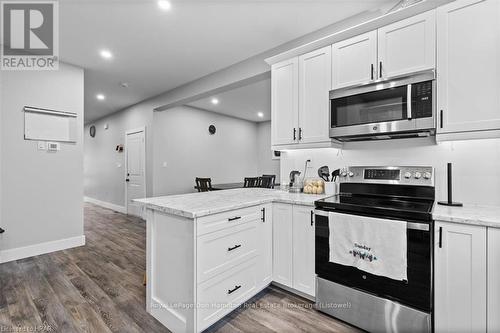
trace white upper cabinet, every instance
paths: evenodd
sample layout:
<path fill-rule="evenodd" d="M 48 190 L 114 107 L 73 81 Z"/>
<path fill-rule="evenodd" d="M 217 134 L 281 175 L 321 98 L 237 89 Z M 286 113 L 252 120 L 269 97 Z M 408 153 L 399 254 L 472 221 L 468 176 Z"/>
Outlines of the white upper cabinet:
<path fill-rule="evenodd" d="M 273 65 L 271 74 L 272 76 L 272 92 L 271 96 L 272 100 L 272 145 L 294 144 L 298 142 L 298 58 L 296 57 L 289 60 Z"/>
<path fill-rule="evenodd" d="M 294 205 L 293 208 L 293 288 L 304 293 L 315 296 L 315 230 L 313 212 L 313 207 Z"/>
<path fill-rule="evenodd" d="M 486 332 L 487 314 L 487 253 L 486 238 L 487 232 L 485 227 L 439 222 L 435 222 L 435 249 L 434 253 L 435 261 L 435 332 Z"/>
<path fill-rule="evenodd" d="M 330 141 L 329 134 L 329 91 L 331 87 L 331 47 L 329 46 L 306 54 L 299 57 L 299 129 L 298 138 L 301 143 L 306 143 L 325 142 Z"/>
<path fill-rule="evenodd" d="M 452 139 L 451 133 L 460 133 L 477 137 L 477 133 L 488 134 L 481 131 L 495 130 L 499 132 L 500 126 L 500 0 L 457 0 L 437 9 L 437 43 L 438 133 L 438 139 L 440 134 L 445 134 Z M 457 138 L 467 138 L 462 135 Z"/>
<path fill-rule="evenodd" d="M 332 45 L 332 89 L 336 89 L 340 88 L 368 82 L 375 79 L 377 75 L 376 71 L 377 61 L 377 31 L 373 31 L 336 43 Z"/>
<path fill-rule="evenodd" d="M 435 11 L 429 11 L 395 23 L 378 29 L 378 70 L 379 78 L 389 78 L 423 70 L 435 68 L 436 45 Z"/>

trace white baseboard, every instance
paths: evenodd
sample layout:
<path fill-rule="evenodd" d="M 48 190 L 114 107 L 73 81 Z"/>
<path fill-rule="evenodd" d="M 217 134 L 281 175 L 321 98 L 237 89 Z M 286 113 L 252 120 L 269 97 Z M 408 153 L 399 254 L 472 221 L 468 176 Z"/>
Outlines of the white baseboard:
<path fill-rule="evenodd" d="M 106 208 L 125 214 L 127 214 L 127 212 L 126 207 L 110 203 L 96 199 L 90 197 L 86 197 L 85 195 L 84 200 L 86 202 L 87 202 Z"/>
<path fill-rule="evenodd" d="M 85 236 L 84 235 L 53 241 L 22 247 L 0 251 L 0 263 L 3 263 L 49 253 L 63 250 L 71 248 L 85 245 Z"/>

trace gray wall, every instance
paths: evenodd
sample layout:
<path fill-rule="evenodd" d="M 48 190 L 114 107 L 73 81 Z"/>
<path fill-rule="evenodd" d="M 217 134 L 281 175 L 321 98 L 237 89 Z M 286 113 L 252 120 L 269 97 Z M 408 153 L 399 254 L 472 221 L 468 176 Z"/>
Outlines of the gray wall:
<path fill-rule="evenodd" d="M 0 113 L 1 161 L 1 200 L 2 204 L 1 223 L 6 232 L 0 239 L 0 249 L 5 250 L 34 245 L 45 242 L 59 240 L 83 235 L 83 206 L 82 202 L 83 190 L 82 182 L 83 174 L 83 141 L 82 143 L 84 78 L 82 69 L 60 63 L 59 71 L 4 71 L 1 75 L 0 84 L 1 96 Z M 24 140 L 24 116 L 23 109 L 24 105 L 75 112 L 78 116 L 77 144 L 61 144 L 61 150 L 55 154 L 37 150 L 37 142 Z"/>
<path fill-rule="evenodd" d="M 258 170 L 257 124 L 255 123 L 185 106 L 181 106 L 166 111 L 154 113 L 154 192 L 154 196 L 182 193 L 193 192 L 194 181 L 195 177 L 211 177 L 214 183 L 241 182 L 244 176 L 257 176 Z M 217 127 L 216 135 L 209 135 L 208 128 L 212 123 Z M 166 167 L 162 166 L 166 162 Z"/>
<path fill-rule="evenodd" d="M 153 107 L 145 102 L 86 125 L 84 132 L 84 188 L 85 196 L 123 207 L 125 203 L 125 154 L 116 152 L 115 149 L 117 145 L 125 143 L 125 131 L 146 126 L 146 192 L 149 197 L 152 193 L 152 138 L 153 128 L 152 124 L 153 112 Z M 88 133 L 90 125 L 96 125 L 96 136 L 92 139 Z M 109 128 L 105 131 L 104 124 L 108 124 Z"/>
<path fill-rule="evenodd" d="M 258 158 L 258 175 L 267 174 L 272 174 L 276 175 L 276 182 L 279 182 L 280 178 L 280 159 L 272 159 L 271 140 L 271 121 L 258 123 L 257 128 L 257 136 Z"/>

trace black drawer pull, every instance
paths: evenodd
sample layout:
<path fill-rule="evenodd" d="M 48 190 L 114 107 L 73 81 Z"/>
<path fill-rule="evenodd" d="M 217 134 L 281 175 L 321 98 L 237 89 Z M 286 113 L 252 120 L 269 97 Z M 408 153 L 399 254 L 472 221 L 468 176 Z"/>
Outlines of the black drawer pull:
<path fill-rule="evenodd" d="M 235 216 L 237 217 L 228 218 L 228 221 L 232 221 L 237 220 L 242 218 L 239 216 Z"/>
<path fill-rule="evenodd" d="M 442 227 L 439 227 L 439 245 L 438 243 L 439 248 L 442 248 Z"/>
<path fill-rule="evenodd" d="M 261 221 L 264 222 L 265 222 L 265 208 L 262 208 L 261 210 L 262 214 Z"/>
<path fill-rule="evenodd" d="M 314 212 L 312 209 L 310 213 L 310 218 L 311 226 L 315 225 L 314 224 Z"/>
<path fill-rule="evenodd" d="M 241 285 L 238 285 L 233 288 L 234 289 L 228 290 L 228 292 L 226 293 L 231 294 L 241 288 Z"/>
<path fill-rule="evenodd" d="M 232 251 L 242 246 L 241 244 L 237 245 L 234 245 L 236 246 L 230 247 L 229 246 L 228 251 Z"/>

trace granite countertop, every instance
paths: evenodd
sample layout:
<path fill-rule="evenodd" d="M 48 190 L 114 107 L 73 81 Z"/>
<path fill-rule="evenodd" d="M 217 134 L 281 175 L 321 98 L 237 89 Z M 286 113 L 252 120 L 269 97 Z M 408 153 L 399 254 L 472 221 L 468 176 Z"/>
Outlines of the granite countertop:
<path fill-rule="evenodd" d="M 196 218 L 204 216 L 261 204 L 275 202 L 314 206 L 314 201 L 331 195 L 315 195 L 299 193 L 300 194 L 286 192 L 281 190 L 257 188 L 241 188 L 239 189 L 184 194 L 133 200 L 135 201 L 144 204 L 147 208 L 164 212 L 170 214 L 191 218 Z"/>
<path fill-rule="evenodd" d="M 436 203 L 433 212 L 433 218 L 440 221 L 465 224 L 500 228 L 500 206 L 490 206 L 468 205 L 464 205 L 464 207 L 452 207 L 440 205 Z"/>

